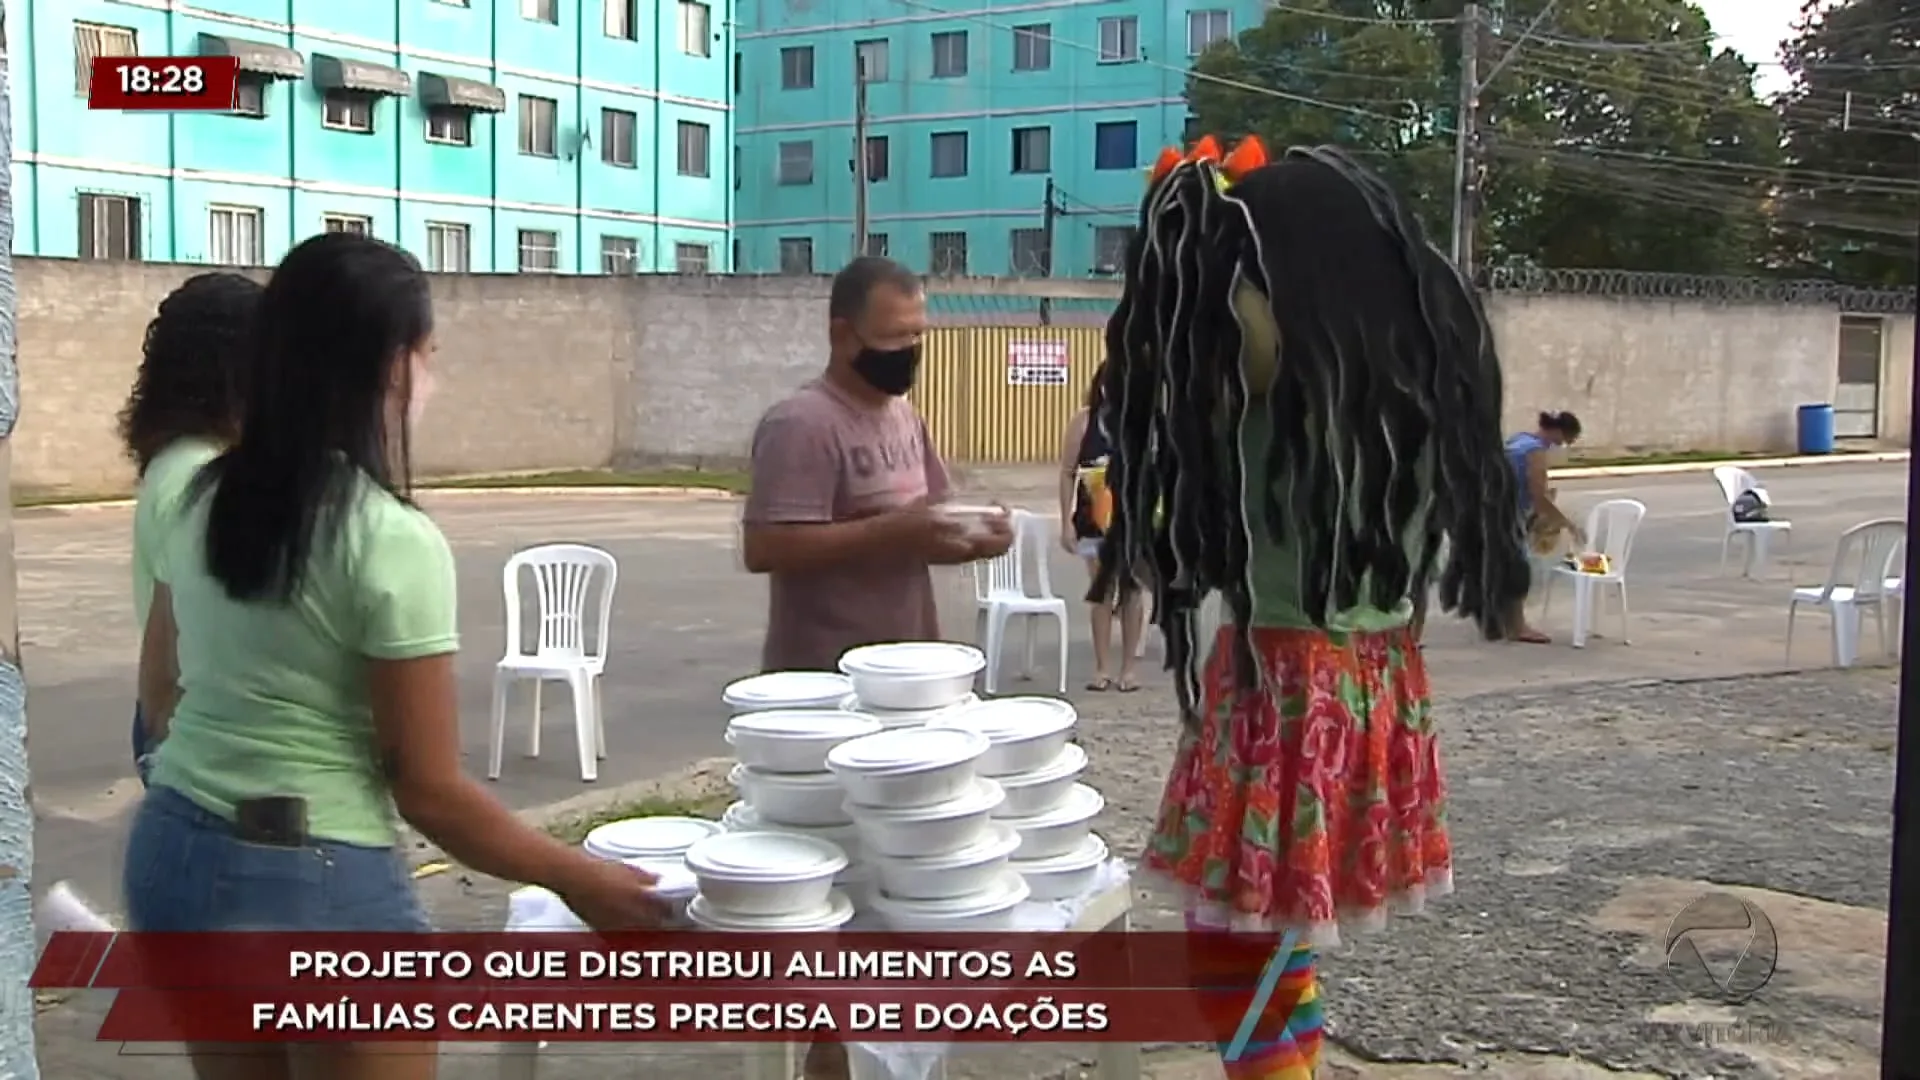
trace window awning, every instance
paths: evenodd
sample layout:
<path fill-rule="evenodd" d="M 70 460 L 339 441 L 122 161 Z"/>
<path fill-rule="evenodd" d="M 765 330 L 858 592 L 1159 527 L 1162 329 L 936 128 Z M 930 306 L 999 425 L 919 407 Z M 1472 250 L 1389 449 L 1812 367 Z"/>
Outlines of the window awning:
<path fill-rule="evenodd" d="M 424 72 L 419 75 L 419 92 L 422 105 L 426 107 L 496 113 L 505 112 L 507 100 L 505 92 L 501 88 L 482 81 Z"/>
<path fill-rule="evenodd" d="M 412 91 L 412 81 L 406 72 L 396 68 L 361 60 L 316 54 L 312 57 L 314 82 L 322 92 L 343 91 L 393 97 L 405 97 Z"/>
<path fill-rule="evenodd" d="M 198 39 L 200 55 L 236 58 L 241 71 L 273 79 L 297 80 L 306 77 L 306 65 L 301 53 L 287 47 L 269 43 L 202 33 Z"/>

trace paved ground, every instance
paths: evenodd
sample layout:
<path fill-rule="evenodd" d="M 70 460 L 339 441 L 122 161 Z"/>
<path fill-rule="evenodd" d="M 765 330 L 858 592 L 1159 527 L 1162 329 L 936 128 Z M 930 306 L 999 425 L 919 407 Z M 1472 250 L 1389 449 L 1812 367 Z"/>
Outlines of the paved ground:
<path fill-rule="evenodd" d="M 1892 736 L 1891 679 L 1885 671 L 1735 678 L 1782 667 L 1785 587 L 1819 579 L 1842 527 L 1902 511 L 1902 468 L 1830 466 L 1778 472 L 1769 485 L 1799 534 L 1795 555 L 1761 583 L 1714 577 L 1720 511 L 1704 475 L 1563 484 L 1570 505 L 1630 494 L 1651 507 L 1633 565 L 1634 645 L 1601 640 L 1586 649 L 1481 645 L 1464 626 L 1437 623 L 1430 652 L 1448 727 L 1462 893 L 1432 918 L 1405 923 L 1328 959 L 1328 992 L 1337 1038 L 1363 1059 L 1471 1063 L 1516 1075 L 1511 1054 L 1551 1054 L 1664 1075 L 1851 1076 L 1871 1049 L 1882 935 Z M 609 547 L 627 572 L 616 608 L 607 783 L 661 772 L 721 752 L 718 688 L 754 662 L 761 587 L 734 566 L 731 504 L 593 497 L 538 502 L 465 494 L 431 503 L 461 554 L 471 759 L 483 762 L 486 677 L 500 637 L 499 566 L 510 549 L 536 540 L 577 539 Z M 22 621 L 31 681 L 40 881 L 69 877 L 109 904 L 124 810 L 124 714 L 134 637 L 123 610 L 124 516 L 114 511 L 35 513 L 21 523 Z M 1781 976 L 1746 1012 L 1730 1016 L 1692 1005 L 1655 963 L 1666 924 L 1709 880 L 1754 887 L 1780 931 Z M 1138 850 L 1174 736 L 1161 690 L 1131 696 L 1075 694 L 1109 809 L 1102 828 L 1120 851 Z M 578 794 L 561 694 L 550 694 L 545 759 L 510 758 L 502 796 L 527 807 Z M 43 1067 L 59 1077 L 133 1075 L 111 1048 L 79 1042 L 92 1010 L 76 1005 L 43 1015 Z M 445 875 L 425 884 L 444 926 L 498 924 L 499 885 Z M 1767 1021 L 1791 1040 L 1708 1049 L 1690 1045 L 1738 1020 Z M 992 487 L 1017 503 L 1045 505 L 1030 479 L 996 477 Z M 1021 1075 L 1071 1067 L 1073 1055 L 1032 1052 L 1018 1063 Z M 1822 619 L 1806 621 L 1800 663 L 1825 663 Z M 965 635 L 964 583 L 948 581 L 950 632 Z M 602 1057 L 552 1076 L 624 1076 Z M 1066 555 L 1052 560 L 1065 595 L 1080 581 Z M 1141 897 L 1150 923 L 1172 915 L 1150 891 Z M 965 1070 L 1009 1074 L 1009 1064 L 989 1055 Z M 1075 687 L 1085 671 L 1085 642 L 1075 640 Z M 176 1075 L 151 1060 L 139 1067 L 150 1080 Z M 647 1073 L 682 1071 L 650 1058 Z"/>

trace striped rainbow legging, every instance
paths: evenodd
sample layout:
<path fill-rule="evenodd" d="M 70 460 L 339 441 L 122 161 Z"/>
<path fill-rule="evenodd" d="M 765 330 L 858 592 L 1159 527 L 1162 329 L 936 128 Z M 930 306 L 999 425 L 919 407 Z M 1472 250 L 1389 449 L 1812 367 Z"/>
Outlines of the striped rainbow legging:
<path fill-rule="evenodd" d="M 1193 980 L 1203 1011 L 1214 1034 L 1228 1080 L 1312 1080 L 1317 1070 L 1323 1043 L 1323 1018 L 1311 947 L 1300 945 L 1283 958 L 1276 954 L 1281 940 L 1271 935 L 1232 934 L 1196 925 L 1189 916 L 1188 931 L 1209 945 L 1193 951 Z M 1249 1038 L 1241 1029 L 1270 963 L 1283 965 Z M 1232 947 L 1222 948 L 1220 942 L 1231 939 Z"/>

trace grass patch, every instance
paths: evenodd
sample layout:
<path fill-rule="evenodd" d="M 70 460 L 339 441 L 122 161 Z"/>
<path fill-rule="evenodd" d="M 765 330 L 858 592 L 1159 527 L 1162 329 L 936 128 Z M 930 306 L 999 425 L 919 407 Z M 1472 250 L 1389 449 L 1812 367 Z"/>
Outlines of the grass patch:
<path fill-rule="evenodd" d="M 1795 455 L 1771 452 L 1679 451 L 1624 455 L 1591 457 L 1572 455 L 1565 462 L 1565 467 L 1582 468 L 1678 464 L 1769 459 Z M 1835 453 L 1835 457 L 1844 457 L 1846 453 Z"/>
<path fill-rule="evenodd" d="M 607 823 L 630 818 L 650 816 L 681 816 L 718 820 L 735 797 L 730 791 L 720 790 L 709 794 L 684 798 L 650 797 L 633 802 L 613 805 L 591 814 L 550 823 L 546 829 L 549 834 L 569 845 L 580 845 L 594 828 Z"/>
<path fill-rule="evenodd" d="M 426 489 L 494 489 L 531 487 L 584 488 L 607 487 L 645 487 L 690 488 L 745 494 L 749 488 L 749 477 L 745 472 L 689 469 L 646 471 L 608 470 L 566 470 L 543 473 L 472 477 L 426 481 L 419 485 Z"/>

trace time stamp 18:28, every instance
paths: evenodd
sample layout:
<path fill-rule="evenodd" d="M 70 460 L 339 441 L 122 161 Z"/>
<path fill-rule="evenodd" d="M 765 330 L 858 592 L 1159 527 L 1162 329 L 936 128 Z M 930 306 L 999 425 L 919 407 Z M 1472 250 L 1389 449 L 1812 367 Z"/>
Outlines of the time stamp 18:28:
<path fill-rule="evenodd" d="M 89 109 L 132 111 L 228 111 L 234 108 L 240 67 L 236 57 L 211 56 L 160 57 L 100 57 L 94 60 L 88 100 Z"/>

